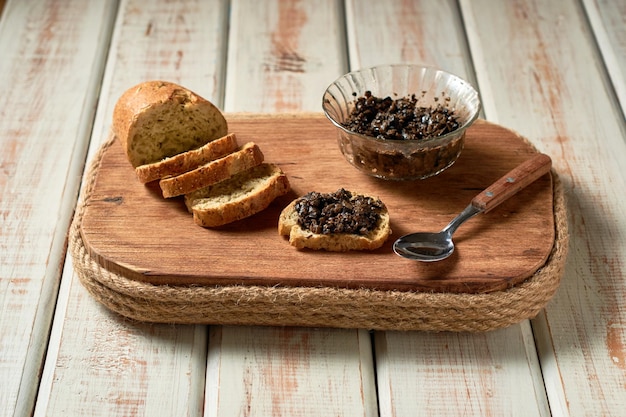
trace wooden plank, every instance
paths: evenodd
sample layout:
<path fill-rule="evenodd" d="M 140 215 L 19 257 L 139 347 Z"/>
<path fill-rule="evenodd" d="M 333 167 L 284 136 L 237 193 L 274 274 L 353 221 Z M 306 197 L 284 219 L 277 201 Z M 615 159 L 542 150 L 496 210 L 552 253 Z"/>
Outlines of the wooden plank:
<path fill-rule="evenodd" d="M 626 118 L 626 3 L 620 0 L 583 0 L 583 4 L 596 40 L 617 97 L 621 104 L 622 113 Z"/>
<path fill-rule="evenodd" d="M 346 20 L 351 70 L 383 64 L 410 63 L 438 67 L 462 77 L 476 86 L 471 59 L 466 44 L 462 21 L 456 3 L 451 1 L 444 1 L 433 3 L 421 0 L 379 2 L 368 0 L 364 2 L 349 0 L 346 4 Z"/>
<path fill-rule="evenodd" d="M 626 209 L 621 191 L 626 188 L 623 162 L 626 156 L 626 142 L 622 115 L 607 87 L 610 83 L 597 60 L 599 56 L 594 39 L 583 10 L 578 3 L 528 0 L 521 2 L 466 1 L 462 3 L 472 51 L 479 50 L 481 54 L 475 62 L 481 88 L 487 85 L 491 95 L 485 98 L 488 115 L 492 114 L 499 122 L 519 131 L 553 157 L 553 163 L 567 188 L 570 231 L 570 254 L 560 290 L 544 312 L 533 324 L 552 412 L 556 415 L 622 415 L 626 401 L 625 377 L 626 313 L 622 305 L 626 295 L 624 268 L 626 260 Z"/>
<path fill-rule="evenodd" d="M 3 92 L 0 105 L 0 196 L 0 324 L 0 415 L 30 415 L 33 409 L 50 330 L 65 251 L 66 235 L 75 201 L 98 90 L 97 86 L 103 65 L 100 51 L 109 36 L 113 18 L 111 1 L 95 3 L 69 1 L 10 1 L 6 3 L 0 21 L 0 86 Z"/>
<path fill-rule="evenodd" d="M 529 364 L 534 363 L 534 358 L 527 356 L 527 352 L 533 352 L 534 345 L 525 351 L 526 335 L 518 326 L 494 332 L 474 335 L 466 334 L 451 335 L 443 333 L 434 334 L 387 332 L 376 337 L 376 358 L 379 384 L 381 416 L 408 415 L 474 415 L 479 416 L 492 415 L 548 415 L 543 398 L 536 398 L 544 393 L 536 391 L 533 372 L 529 371 Z M 516 350 L 511 346 L 520 346 Z M 527 322 L 521 326 L 529 326 Z"/>
<path fill-rule="evenodd" d="M 536 155 L 536 151 L 515 133 L 495 124 L 480 122 L 468 129 L 462 155 L 448 171 L 426 181 L 374 181 L 347 163 L 336 144 L 336 128 L 322 116 L 228 117 L 230 131 L 236 133 L 241 144 L 254 141 L 264 153 L 267 162 L 278 163 L 290 180 L 292 191 L 255 216 L 214 229 L 204 229 L 195 224 L 182 199 L 163 199 L 156 183 L 148 188 L 137 179 L 120 143 L 114 143 L 103 155 L 94 188 L 85 210 L 81 230 L 88 252 L 106 269 L 131 279 L 161 285 L 250 285 L 366 288 L 392 290 L 483 293 L 506 289 L 525 280 L 543 266 L 554 245 L 553 189 L 550 176 L 546 175 L 489 213 L 476 217 L 455 234 L 456 248 L 451 257 L 441 262 L 425 263 L 402 259 L 392 249 L 393 240 L 417 230 L 439 231 L 483 189 L 518 165 Z M 393 233 L 379 250 L 341 253 L 296 250 L 277 234 L 278 218 L 282 209 L 296 197 L 311 191 L 333 192 L 343 187 L 379 197 L 389 210 Z M 516 234 L 519 239 L 507 239 Z"/>
<path fill-rule="evenodd" d="M 377 408 L 370 339 L 367 332 L 356 330 L 331 330 L 236 327 L 213 328 L 210 339 L 205 410 L 207 416 L 256 415 L 295 415 L 302 416 L 337 415 L 354 415 L 373 416 L 377 414 Z M 340 1 L 242 1 L 234 0 L 231 5 L 231 24 L 225 106 L 226 111 L 287 112 L 304 110 L 321 111 L 321 97 L 326 85 L 344 72 L 343 27 Z"/>
<path fill-rule="evenodd" d="M 321 2 L 295 0 L 260 2 L 248 0 L 234 0 L 231 5 L 231 21 L 226 84 L 225 107 L 226 112 L 275 112 L 279 113 L 303 111 L 321 112 L 321 100 L 326 87 L 336 78 L 341 75 L 346 67 L 346 58 L 343 40 L 344 29 L 342 3 L 336 0 L 325 0 Z"/>
<path fill-rule="evenodd" d="M 61 302 L 57 311 L 63 314 L 64 323 L 56 322 L 51 337 L 52 350 L 50 360 L 54 360 L 54 369 L 45 368 L 35 416 L 58 415 L 60 409 L 71 415 L 91 415 L 124 416 L 149 413 L 153 410 L 164 410 L 169 415 L 201 415 L 207 338 L 206 328 L 202 326 L 174 326 L 132 323 L 98 305 L 69 271 L 63 277 L 62 291 L 67 291 L 71 296 Z"/>
<path fill-rule="evenodd" d="M 213 415 L 308 416 L 334 415 L 341 416 L 374 416 L 376 396 L 372 375 L 370 335 L 366 332 L 347 331 L 332 329 L 271 328 L 256 327 L 250 328 L 212 327 L 209 347 L 206 415 Z M 363 383 L 359 390 L 359 380 Z"/>
<path fill-rule="evenodd" d="M 450 333 L 436 334 L 379 332 L 375 334 L 380 410 L 382 415 L 541 415 L 550 415 L 529 324 L 525 323 L 482 335 L 454 334 Z M 411 62 L 437 66 L 457 74 L 475 84 L 471 58 L 467 49 L 460 12 L 455 1 L 433 2 L 415 0 L 402 2 L 352 1 L 346 3 L 351 64 L 355 68 L 383 63 Z"/>
<path fill-rule="evenodd" d="M 110 416 L 143 415 L 202 415 L 207 341 L 207 329 L 203 326 L 157 326 L 132 323 L 108 311 L 89 296 L 72 272 L 72 261 L 67 259 L 46 364 L 35 415 L 106 415 Z M 166 79 L 185 85 L 219 104 L 222 80 L 221 65 L 224 56 L 227 7 L 224 1 L 149 2 L 130 0 L 121 2 L 109 52 L 102 46 L 98 52 L 108 57 L 88 159 L 108 136 L 113 106 L 121 93 L 134 84 L 149 79 Z"/>

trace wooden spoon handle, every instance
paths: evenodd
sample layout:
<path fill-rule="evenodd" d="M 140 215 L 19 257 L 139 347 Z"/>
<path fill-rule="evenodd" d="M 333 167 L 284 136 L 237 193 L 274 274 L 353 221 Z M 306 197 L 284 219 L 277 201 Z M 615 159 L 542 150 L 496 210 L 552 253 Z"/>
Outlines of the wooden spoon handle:
<path fill-rule="evenodd" d="M 541 153 L 524 162 L 499 179 L 478 195 L 472 201 L 472 205 L 478 208 L 485 213 L 491 210 L 551 170 L 551 158 L 547 155 Z"/>

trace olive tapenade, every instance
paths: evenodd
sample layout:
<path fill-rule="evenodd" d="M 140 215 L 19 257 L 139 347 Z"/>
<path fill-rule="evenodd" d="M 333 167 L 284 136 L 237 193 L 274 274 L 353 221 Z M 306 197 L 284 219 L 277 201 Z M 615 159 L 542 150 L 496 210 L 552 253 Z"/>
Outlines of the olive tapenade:
<path fill-rule="evenodd" d="M 303 229 L 307 229 L 316 234 L 349 234 L 366 235 L 377 228 L 380 218 L 380 214 L 385 207 L 381 200 L 361 195 L 356 195 L 342 188 L 333 193 L 310 192 L 297 200 L 295 204 L 295 210 L 298 215 L 298 223 Z"/>
<path fill-rule="evenodd" d="M 433 107 L 425 107 L 418 105 L 418 99 L 415 94 L 409 96 L 396 99 L 389 97 L 381 98 L 372 95 L 371 91 L 366 91 L 363 96 L 357 98 L 347 120 L 342 125 L 351 131 L 383 139 L 394 140 L 421 140 L 441 136 L 456 130 L 459 126 L 459 122 L 453 110 L 439 104 Z"/>
<path fill-rule="evenodd" d="M 419 102 L 427 95 L 425 91 L 422 97 L 412 95 L 396 99 L 375 97 L 369 90 L 362 96 L 355 99 L 346 120 L 341 123 L 345 130 L 339 133 L 339 145 L 342 152 L 349 162 L 360 170 L 376 177 L 395 180 L 405 180 L 422 179 L 438 174 L 454 163 L 464 147 L 465 131 L 462 127 L 463 119 L 449 104 L 449 97 L 443 94 L 430 100 L 434 103 L 431 107 L 420 106 Z"/>

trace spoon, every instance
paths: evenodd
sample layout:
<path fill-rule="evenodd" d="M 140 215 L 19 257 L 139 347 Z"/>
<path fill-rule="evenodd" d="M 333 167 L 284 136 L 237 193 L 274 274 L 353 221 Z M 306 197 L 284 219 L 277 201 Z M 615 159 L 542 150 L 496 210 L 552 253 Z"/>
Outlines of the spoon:
<path fill-rule="evenodd" d="M 544 154 L 539 154 L 524 162 L 499 179 L 479 194 L 473 198 L 470 204 L 439 233 L 431 233 L 425 232 L 408 234 L 397 239 L 394 243 L 393 248 L 394 252 L 400 256 L 414 260 L 428 262 L 443 260 L 451 255 L 454 250 L 454 244 L 452 240 L 452 236 L 459 226 L 477 214 L 488 212 L 551 170 L 551 160 L 549 156 Z"/>

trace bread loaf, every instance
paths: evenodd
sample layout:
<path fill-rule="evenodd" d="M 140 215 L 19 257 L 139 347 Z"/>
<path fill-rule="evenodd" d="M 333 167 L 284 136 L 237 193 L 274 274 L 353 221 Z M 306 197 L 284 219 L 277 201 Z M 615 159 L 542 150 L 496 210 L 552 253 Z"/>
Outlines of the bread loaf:
<path fill-rule="evenodd" d="M 188 209 L 193 215 L 195 223 L 204 227 L 216 227 L 249 217 L 267 208 L 274 199 L 289 192 L 290 186 L 287 177 L 278 166 L 272 164 L 264 163 L 237 174 L 223 181 L 196 191 L 185 196 L 185 202 Z"/>
<path fill-rule="evenodd" d="M 139 84 L 125 91 L 116 103 L 113 114 L 112 130 L 120 141 L 133 167 L 159 162 L 165 158 L 198 148 L 211 141 L 227 134 L 228 125 L 220 110 L 210 102 L 191 91 L 174 83 L 163 81 L 147 81 Z"/>
<path fill-rule="evenodd" d="M 239 148 L 234 134 L 227 134 L 228 127 L 224 116 L 213 104 L 187 89 L 171 82 L 159 81 L 149 81 L 137 85 L 127 90 L 119 99 L 114 109 L 112 129 L 122 146 L 130 163 L 134 167 L 137 178 L 143 183 L 158 180 L 164 197 L 169 198 L 184 195 L 186 204 L 196 223 L 204 227 L 216 227 L 248 217 L 265 209 L 276 198 L 288 192 L 290 188 L 288 179 L 278 166 L 271 164 L 263 164 L 264 155 L 255 143 L 249 142 Z"/>
<path fill-rule="evenodd" d="M 164 197 L 169 198 L 190 193 L 199 189 L 219 182 L 227 179 L 238 173 L 263 163 L 264 157 L 258 146 L 252 142 L 248 142 L 236 151 L 216 160 L 210 162 L 190 171 L 177 176 L 161 179 L 159 183 Z"/>
<path fill-rule="evenodd" d="M 238 147 L 236 136 L 232 133 L 218 139 L 211 141 L 197 149 L 181 153 L 171 157 L 166 158 L 161 161 L 149 164 L 141 165 L 135 168 L 136 175 L 142 183 L 146 183 L 166 177 L 179 175 L 194 169 L 209 162 L 225 156 L 235 151 Z"/>
<path fill-rule="evenodd" d="M 365 234 L 349 233 L 316 233 L 306 228 L 302 227 L 299 223 L 299 216 L 296 206 L 298 199 L 296 199 L 283 209 L 279 217 L 278 226 L 279 235 L 289 236 L 289 243 L 299 249 L 306 248 L 316 250 L 324 250 L 336 252 L 341 252 L 353 250 L 373 250 L 381 247 L 391 234 L 390 221 L 390 217 L 386 207 L 381 201 L 382 207 L 378 214 L 378 220 L 375 226 Z M 367 197 L 367 196 L 351 193 L 354 197 L 358 196 Z"/>

